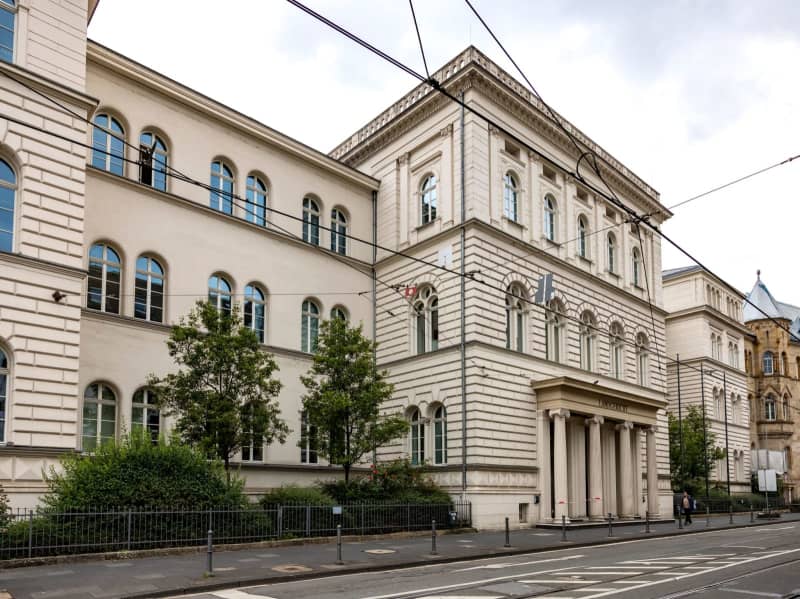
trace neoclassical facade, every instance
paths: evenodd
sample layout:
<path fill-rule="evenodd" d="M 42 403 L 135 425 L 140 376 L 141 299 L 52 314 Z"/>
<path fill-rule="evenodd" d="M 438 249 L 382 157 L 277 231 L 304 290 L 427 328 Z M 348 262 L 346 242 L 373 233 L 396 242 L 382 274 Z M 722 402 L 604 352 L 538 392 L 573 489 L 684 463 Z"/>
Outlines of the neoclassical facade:
<path fill-rule="evenodd" d="M 680 411 L 695 406 L 704 412 L 709 431 L 714 435 L 715 445 L 727 454 L 722 459 L 711 462 L 710 485 L 727 490 L 729 484 L 732 493 L 750 491 L 751 466 L 750 443 L 750 404 L 747 400 L 748 390 L 744 356 L 752 335 L 743 322 L 743 304 L 740 293 L 698 266 L 691 266 L 663 271 L 664 305 L 668 312 L 666 319 L 668 389 L 670 412 L 677 417 Z"/>
<path fill-rule="evenodd" d="M 761 279 L 760 272 L 748 298 L 754 305 L 744 305 L 744 320 L 753 335 L 745 350 L 745 363 L 748 375 L 748 400 L 751 407 L 750 438 L 752 450 L 769 450 L 771 456 L 782 456 L 782 464 L 760 464 L 761 468 L 777 468 L 785 472 L 782 476 L 786 501 L 797 501 L 800 476 L 800 427 L 797 423 L 800 410 L 800 327 L 800 307 L 776 300 Z"/>

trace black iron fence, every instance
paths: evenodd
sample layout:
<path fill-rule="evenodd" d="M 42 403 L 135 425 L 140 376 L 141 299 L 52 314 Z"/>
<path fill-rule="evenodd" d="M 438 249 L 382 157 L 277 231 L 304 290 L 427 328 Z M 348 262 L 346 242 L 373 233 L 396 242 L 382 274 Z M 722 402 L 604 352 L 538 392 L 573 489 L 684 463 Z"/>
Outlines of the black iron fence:
<path fill-rule="evenodd" d="M 696 504 L 695 513 L 701 514 L 706 512 L 707 506 L 710 513 L 747 512 L 751 510 L 762 511 L 768 507 L 772 509 L 787 509 L 791 507 L 786 501 L 784 497 L 774 494 L 769 495 L 768 500 L 764 495 L 750 494 L 733 494 L 729 496 L 694 497 Z M 673 510 L 676 514 L 682 512 L 682 494 L 674 494 Z"/>
<path fill-rule="evenodd" d="M 128 509 L 107 509 L 67 512 L 56 512 L 44 510 L 22 510 L 8 513 L 0 523 L 0 559 L 9 559 L 87 553 L 195 546 L 206 545 L 209 531 L 213 531 L 213 544 L 237 544 L 279 539 L 334 536 L 339 524 L 344 535 L 365 535 L 397 532 L 429 530 L 434 519 L 438 529 L 454 528 L 471 526 L 471 505 L 468 501 L 447 504 L 362 503 L 333 506 L 291 504 L 242 508 L 221 508 L 206 510 Z"/>

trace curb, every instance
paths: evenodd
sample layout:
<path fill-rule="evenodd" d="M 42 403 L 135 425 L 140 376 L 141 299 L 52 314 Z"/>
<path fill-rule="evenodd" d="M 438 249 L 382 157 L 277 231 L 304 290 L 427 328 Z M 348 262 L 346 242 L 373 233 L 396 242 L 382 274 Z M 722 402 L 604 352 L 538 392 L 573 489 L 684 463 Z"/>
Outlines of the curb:
<path fill-rule="evenodd" d="M 388 569 L 408 569 L 422 566 L 443 564 L 471 560 L 487 559 L 496 557 L 543 553 L 568 549 L 606 545 L 639 540 L 665 538 L 687 535 L 704 534 L 746 528 L 779 524 L 784 521 L 776 520 L 772 521 L 729 525 L 721 528 L 699 529 L 686 532 L 675 531 L 623 538 L 612 537 L 601 541 L 573 542 L 567 541 L 561 546 L 551 546 L 539 548 L 519 549 L 510 548 L 475 555 L 448 557 L 439 557 L 394 564 L 379 564 L 349 568 L 345 567 L 336 571 L 324 571 L 276 576 L 247 578 L 209 583 L 202 583 L 195 586 L 161 590 L 120 596 L 118 599 L 158 599 L 171 596 L 195 594 L 225 589 L 238 588 L 267 584 L 274 584 L 331 577 L 343 574 L 357 574 L 381 571 Z"/>

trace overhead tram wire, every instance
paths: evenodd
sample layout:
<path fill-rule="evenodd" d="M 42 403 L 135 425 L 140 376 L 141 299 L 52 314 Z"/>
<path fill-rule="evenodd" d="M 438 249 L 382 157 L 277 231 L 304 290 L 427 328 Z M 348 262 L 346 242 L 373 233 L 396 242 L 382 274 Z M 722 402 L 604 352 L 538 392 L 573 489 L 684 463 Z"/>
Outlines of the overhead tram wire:
<path fill-rule="evenodd" d="M 612 203 L 624 211 L 637 222 L 642 222 L 697 264 L 731 288 L 736 288 L 708 269 L 673 240 L 660 231 L 659 227 L 649 222 L 649 215 L 640 215 L 621 201 L 611 189 L 611 196 L 585 179 L 580 174 L 570 170 L 551 157 L 546 155 L 493 119 L 470 106 L 443 88 L 439 82 L 432 78 L 428 80 L 405 65 L 401 63 L 399 68 L 431 87 L 446 97 L 487 122 L 505 135 L 561 172 L 576 178 L 585 186 L 601 197 Z M 297 0 L 285 0 L 338 31 L 342 28 L 323 16 L 310 9 Z M 797 336 L 782 325 L 758 306 L 752 303 L 743 293 L 739 297 L 795 339 L 800 340 Z M 344 35 L 361 46 L 371 51 L 375 47 L 348 31 Z M 398 61 L 379 50 L 375 52 L 392 64 L 396 65 Z"/>
<path fill-rule="evenodd" d="M 413 0 L 409 0 L 409 4 L 416 33 L 419 45 L 421 55 L 425 72 L 427 77 L 430 78 L 430 75 L 422 41 L 419 27 L 414 9 Z"/>

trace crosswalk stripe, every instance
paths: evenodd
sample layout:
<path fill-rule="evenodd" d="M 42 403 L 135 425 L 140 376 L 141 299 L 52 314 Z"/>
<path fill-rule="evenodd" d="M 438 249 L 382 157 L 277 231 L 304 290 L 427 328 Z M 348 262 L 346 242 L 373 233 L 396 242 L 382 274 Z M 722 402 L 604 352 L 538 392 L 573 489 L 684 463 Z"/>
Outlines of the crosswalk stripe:
<path fill-rule="evenodd" d="M 274 598 L 257 595 L 253 595 L 242 591 L 237 589 L 225 589 L 227 590 L 214 591 L 212 594 L 223 599 L 272 599 Z"/>

